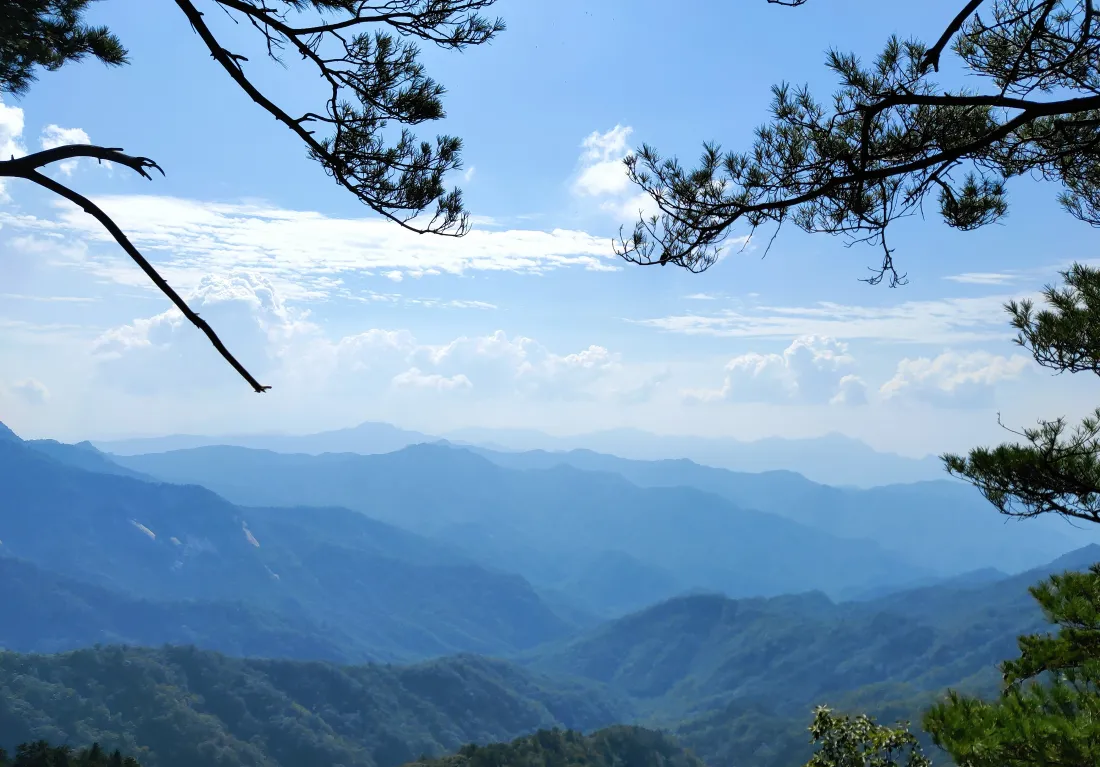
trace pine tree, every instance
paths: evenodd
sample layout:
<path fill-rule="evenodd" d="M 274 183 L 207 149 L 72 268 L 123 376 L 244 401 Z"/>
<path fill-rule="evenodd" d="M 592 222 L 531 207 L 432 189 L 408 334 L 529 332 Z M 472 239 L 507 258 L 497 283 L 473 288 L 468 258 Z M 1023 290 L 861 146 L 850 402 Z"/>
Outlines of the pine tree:
<path fill-rule="evenodd" d="M 999 699 L 988 702 L 951 693 L 946 700 L 929 709 L 924 718 L 924 727 L 960 767 L 1034 767 L 1042 765 L 1065 767 L 1094 767 L 1100 763 L 1100 563 L 1085 572 L 1057 575 L 1030 590 L 1050 622 L 1060 627 L 1056 635 L 1030 635 L 1019 638 L 1020 658 L 1002 664 L 1006 687 Z"/>
<path fill-rule="evenodd" d="M 1100 523 L 1100 408 L 1070 430 L 1064 417 L 1043 421 L 1016 434 L 1021 439 L 993 448 L 973 449 L 968 456 L 944 455 L 947 471 L 974 484 L 1001 513 L 1020 518 L 1049 514 Z M 1030 351 L 1037 364 L 1060 373 L 1090 372 L 1100 376 L 1100 270 L 1077 264 L 1063 273 L 1064 287 L 1048 286 L 1045 291 L 1046 308 L 1038 312 L 1031 301 L 1012 302 L 1006 307 L 1018 332 L 1017 343 Z"/>
<path fill-rule="evenodd" d="M 1095 0 L 959 0 L 960 12 L 944 22 L 942 34 L 930 44 L 914 39 L 889 38 L 875 61 L 864 64 L 853 54 L 832 50 L 825 63 L 841 82 L 833 97 L 822 102 L 806 88 L 783 83 L 774 87 L 770 120 L 758 129 L 756 141 L 743 151 L 724 152 L 717 143 L 705 143 L 699 165 L 689 169 L 647 145 L 626 159 L 627 175 L 655 202 L 657 215 L 639 220 L 630 236 L 621 235 L 617 250 L 624 259 L 642 265 L 670 264 L 701 272 L 715 262 L 737 226 L 749 234 L 766 225 L 776 231 L 788 223 L 809 232 L 831 233 L 876 246 L 883 253 L 868 282 L 904 283 L 886 238 L 890 222 L 937 206 L 945 224 L 969 231 L 1000 220 L 1008 211 L 1006 181 L 1023 176 L 1046 178 L 1061 185 L 1061 203 L 1073 217 L 1100 225 L 1100 25 Z M 934 79 L 949 54 L 964 73 L 965 88 L 943 88 Z M 799 6 L 808 0 L 768 0 L 776 5 Z"/>

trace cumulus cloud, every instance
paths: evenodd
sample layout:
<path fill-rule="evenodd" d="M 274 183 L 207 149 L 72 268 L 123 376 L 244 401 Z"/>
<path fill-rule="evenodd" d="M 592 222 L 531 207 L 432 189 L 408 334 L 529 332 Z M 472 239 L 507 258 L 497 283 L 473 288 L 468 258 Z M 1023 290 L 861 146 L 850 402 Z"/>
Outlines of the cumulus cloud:
<path fill-rule="evenodd" d="M 657 210 L 649 195 L 639 191 L 629 180 L 623 160 L 633 153 L 628 142 L 634 128 L 628 126 L 617 125 L 604 133 L 593 132 L 583 140 L 578 174 L 573 183 L 573 192 L 578 197 L 597 200 L 601 209 L 617 219 L 633 219 L 641 215 L 650 215 Z"/>
<path fill-rule="evenodd" d="M 87 133 L 79 128 L 64 128 L 51 124 L 44 128 L 40 137 L 40 145 L 42 149 L 46 150 L 62 146 L 77 144 L 90 144 L 91 140 Z M 72 174 L 76 167 L 78 161 L 74 159 L 59 163 L 58 167 L 67 176 Z"/>
<path fill-rule="evenodd" d="M 463 374 L 458 374 L 451 376 L 444 376 L 438 373 L 426 374 L 414 367 L 395 376 L 392 381 L 396 388 L 431 389 L 438 391 L 449 391 L 472 388 L 472 384 L 468 377 Z"/>
<path fill-rule="evenodd" d="M 999 382 L 1016 378 L 1030 366 L 1030 359 L 1021 355 L 1001 356 L 982 351 L 966 353 L 947 351 L 934 358 L 906 358 L 900 361 L 893 377 L 879 388 L 883 399 L 914 400 L 940 406 L 971 407 L 987 405 L 992 402 L 995 387 Z"/>
<path fill-rule="evenodd" d="M 195 328 L 174 307 L 151 317 L 141 318 L 102 333 L 93 345 L 92 353 L 106 379 L 138 393 L 152 393 L 182 386 L 213 386 L 237 383 L 236 375 L 210 345 L 204 335 Z M 211 324 L 232 353 L 259 379 L 271 374 L 280 366 L 282 358 L 295 343 L 303 343 L 319 331 L 310 321 L 307 313 L 289 308 L 274 286 L 261 276 L 243 272 L 227 276 L 209 275 L 186 297 L 191 308 Z"/>
<path fill-rule="evenodd" d="M 574 191 L 579 195 L 592 197 L 618 194 L 627 190 L 630 184 L 623 162 L 624 158 L 632 153 L 628 141 L 633 131 L 633 127 L 617 125 L 605 133 L 593 132 L 582 141 L 581 170 L 574 184 Z"/>
<path fill-rule="evenodd" d="M 25 126 L 24 113 L 21 108 L 7 105 L 0 98 L 0 159 L 6 160 L 21 157 L 27 153 L 22 141 L 22 136 Z M 0 181 L 0 201 L 6 201 L 10 199 L 3 181 Z"/>
<path fill-rule="evenodd" d="M 12 383 L 8 387 L 9 391 L 21 401 L 26 404 L 34 406 L 45 404 L 50 398 L 50 393 L 47 387 L 35 378 L 27 378 Z"/>
<path fill-rule="evenodd" d="M 471 390 L 481 397 L 514 396 L 541 400 L 611 397 L 627 374 L 618 355 L 597 344 L 570 353 L 556 353 L 534 339 L 499 331 L 480 336 L 460 336 L 442 344 L 423 342 L 408 330 L 374 328 L 332 339 L 304 312 L 287 305 L 275 286 L 261 276 L 243 273 L 227 277 L 208 277 L 189 298 L 192 307 L 209 321 L 238 359 L 264 384 L 349 395 L 388 391 L 448 393 Z M 170 389 L 241 386 L 234 373 L 178 311 L 173 309 L 108 330 L 94 344 L 93 354 L 104 380 L 137 393 L 149 394 Z"/>
<path fill-rule="evenodd" d="M 748 353 L 731 359 L 725 367 L 726 375 L 723 385 L 716 389 L 690 390 L 683 392 L 689 401 L 702 402 L 727 401 L 752 402 L 799 402 L 813 404 L 829 403 L 841 405 L 857 405 L 866 402 L 865 386 L 862 380 L 852 372 L 854 361 L 845 344 L 832 338 L 812 335 L 797 338 L 780 354 Z"/>
<path fill-rule="evenodd" d="M 169 197 L 143 196 L 106 196 L 94 198 L 175 286 L 194 290 L 206 275 L 224 275 L 243 270 L 264 276 L 290 299 L 319 298 L 343 294 L 345 277 L 417 277 L 487 271 L 539 274 L 558 269 L 619 270 L 609 239 L 574 230 L 474 229 L 461 238 L 419 236 L 380 218 L 337 218 L 310 211 L 297 211 L 259 204 L 210 203 Z M 64 204 L 53 219 L 0 211 L 0 224 L 15 230 L 108 245 L 95 254 L 77 264 L 100 277 L 136 286 L 148 284 L 143 275 L 122 257 L 102 227 L 76 207 Z"/>

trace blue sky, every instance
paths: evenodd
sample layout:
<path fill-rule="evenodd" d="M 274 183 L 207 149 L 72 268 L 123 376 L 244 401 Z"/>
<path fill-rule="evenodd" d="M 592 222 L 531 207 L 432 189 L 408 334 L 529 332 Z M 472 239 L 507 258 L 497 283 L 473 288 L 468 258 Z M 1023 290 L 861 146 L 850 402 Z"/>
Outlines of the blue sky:
<path fill-rule="evenodd" d="M 764 117 L 774 81 L 808 82 L 825 98 L 834 84 L 821 62 L 829 46 L 873 55 L 891 32 L 933 39 L 957 10 L 952 3 L 930 0 L 916 19 L 895 4 L 831 0 L 791 10 L 759 1 L 500 1 L 495 8 L 510 26 L 492 45 L 460 54 L 424 49 L 427 70 L 447 87 L 447 120 L 420 130 L 461 135 L 466 168 L 455 176 L 478 223 L 463 240 L 411 236 L 372 215 L 307 158 L 301 143 L 252 104 L 210 59 L 173 4 L 106 0 L 94 9 L 131 50 L 132 65 L 116 70 L 89 62 L 44 75 L 24 99 L 5 97 L 0 112 L 0 150 L 33 151 L 50 141 L 84 139 L 155 158 L 168 174 L 151 182 L 85 161 L 53 173 L 103 204 L 272 392 L 253 395 L 88 217 L 19 182 L 6 182 L 0 213 L 0 418 L 25 435 L 71 439 L 171 432 L 312 431 L 374 419 L 436 432 L 468 425 L 534 427 L 561 434 L 628 425 L 665 433 L 801 437 L 839 430 L 884 449 L 917 455 L 997 439 L 996 412 L 1015 424 L 1042 416 L 1079 415 L 1092 406 L 1088 380 L 1050 379 L 1014 348 L 1000 305 L 1008 298 L 1032 295 L 1072 260 L 1093 260 L 1095 232 L 1059 211 L 1055 188 L 1027 181 L 1015 182 L 1006 223 L 967 235 L 949 230 L 935 219 L 904 221 L 892 235 L 897 257 L 912 282 L 896 291 L 859 282 L 878 254 L 838 239 L 784 231 L 766 258 L 753 244 L 701 275 L 621 264 L 611 254 L 611 237 L 638 206 L 618 161 L 642 141 L 690 161 L 706 139 L 744 147 Z M 321 104 L 315 76 L 291 58 L 285 70 L 264 60 L 253 36 L 212 8 L 208 18 L 231 49 L 249 54 L 248 74 L 282 102 L 303 110 Z"/>

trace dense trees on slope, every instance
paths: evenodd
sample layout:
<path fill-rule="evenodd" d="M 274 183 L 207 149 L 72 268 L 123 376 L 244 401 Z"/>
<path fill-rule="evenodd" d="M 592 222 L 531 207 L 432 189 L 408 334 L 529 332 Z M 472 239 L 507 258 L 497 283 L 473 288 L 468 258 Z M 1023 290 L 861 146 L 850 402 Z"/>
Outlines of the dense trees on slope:
<path fill-rule="evenodd" d="M 48 742 L 40 740 L 19 745 L 14 753 L 10 758 L 4 750 L 0 748 L 0 767 L 141 767 L 133 757 L 124 756 L 117 750 L 109 753 L 96 744 L 76 751 L 67 746 L 51 746 Z"/>
<path fill-rule="evenodd" d="M 705 767 L 704 763 L 660 733 L 636 727 L 617 726 L 586 735 L 571 731 L 543 730 L 507 744 L 471 745 L 462 748 L 454 755 L 435 760 L 418 762 L 423 767 Z"/>
<path fill-rule="evenodd" d="M 1032 765 L 1060 765 L 1078 767 L 1100 764 L 1100 563 L 1086 571 L 1055 576 L 1030 590 L 1051 622 L 1058 626 L 1058 633 L 1026 635 L 1019 638 L 1020 658 L 1002 664 L 1006 688 L 999 698 L 989 702 L 954 694 L 928 711 L 923 723 L 936 742 L 952 756 L 956 763 L 968 767 L 1028 767 Z"/>
<path fill-rule="evenodd" d="M 443 177 L 460 167 L 461 140 L 439 135 L 434 144 L 416 139 L 410 127 L 443 118 L 443 86 L 428 76 L 419 60 L 417 40 L 455 51 L 487 43 L 505 26 L 480 14 L 496 0 L 213 0 L 205 5 L 214 20 L 223 15 L 253 31 L 271 59 L 282 65 L 285 54 L 312 69 L 321 81 L 319 105 L 302 114 L 288 112 L 274 94 L 256 85 L 246 70 L 249 59 L 224 47 L 200 0 L 175 0 L 185 22 L 199 37 L 214 60 L 251 100 L 304 143 L 308 153 L 336 182 L 373 211 L 410 230 L 452 236 L 464 235 L 469 225 L 460 190 L 446 190 Z M 52 70 L 90 55 L 112 66 L 127 63 L 126 49 L 108 29 L 89 26 L 83 21 L 91 0 L 0 0 L 0 92 L 22 93 L 28 89 L 39 69 Z M 152 171 L 164 172 L 155 161 L 111 147 L 78 144 L 61 146 L 20 157 L 0 160 L 0 177 L 25 179 L 73 203 L 95 218 L 187 319 L 203 332 L 222 356 L 258 393 L 266 390 L 228 350 L 215 333 L 149 263 L 107 213 L 83 195 L 42 172 L 57 162 L 82 157 L 119 164 L 150 180 Z"/>

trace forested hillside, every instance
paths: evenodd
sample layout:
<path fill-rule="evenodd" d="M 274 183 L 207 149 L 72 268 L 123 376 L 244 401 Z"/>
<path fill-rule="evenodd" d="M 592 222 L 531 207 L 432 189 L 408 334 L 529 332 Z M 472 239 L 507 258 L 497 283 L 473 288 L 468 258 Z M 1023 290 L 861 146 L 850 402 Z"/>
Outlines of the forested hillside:
<path fill-rule="evenodd" d="M 89 744 L 93 742 L 136 756 L 144 767 L 192 767 L 196 764 L 261 765 L 339 764 L 366 767 L 395 767 L 425 754 L 438 756 L 470 742 L 504 741 L 540 729 L 557 727 L 592 730 L 629 718 L 629 705 L 587 684 L 554 680 L 498 662 L 467 655 L 408 667 L 369 666 L 339 667 L 319 663 L 235 659 L 186 647 L 153 650 L 110 647 L 49 656 L 0 654 L 0 729 L 6 746 L 42 738 L 54 743 Z"/>
<path fill-rule="evenodd" d="M 619 767 L 624 764 L 633 767 L 705 767 L 703 762 L 691 754 L 686 752 L 667 736 L 640 728 L 619 726 L 598 731 L 589 735 L 569 731 L 543 730 L 512 742 L 485 746 L 472 745 L 462 748 L 456 755 L 416 763 L 424 767 L 554 767 L 561 765 L 572 767 Z"/>

